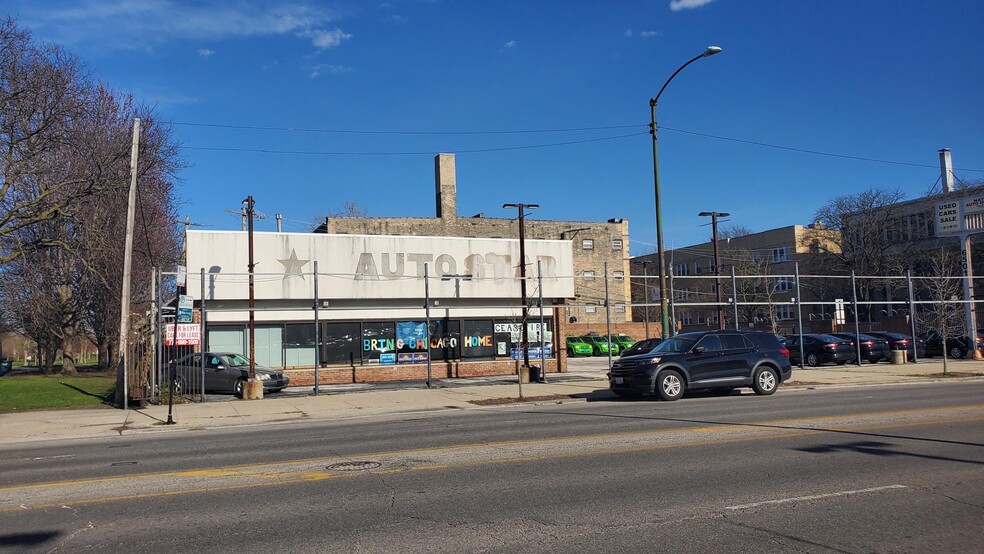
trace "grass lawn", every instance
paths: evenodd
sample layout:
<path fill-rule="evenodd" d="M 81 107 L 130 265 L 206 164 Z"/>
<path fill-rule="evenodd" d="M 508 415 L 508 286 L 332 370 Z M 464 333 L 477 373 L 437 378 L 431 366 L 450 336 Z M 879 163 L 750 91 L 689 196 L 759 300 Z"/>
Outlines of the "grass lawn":
<path fill-rule="evenodd" d="M 111 406 L 114 399 L 116 378 L 108 376 L 84 376 L 69 377 L 58 375 L 8 375 L 0 379 L 0 413 L 47 409 L 86 407 Z"/>

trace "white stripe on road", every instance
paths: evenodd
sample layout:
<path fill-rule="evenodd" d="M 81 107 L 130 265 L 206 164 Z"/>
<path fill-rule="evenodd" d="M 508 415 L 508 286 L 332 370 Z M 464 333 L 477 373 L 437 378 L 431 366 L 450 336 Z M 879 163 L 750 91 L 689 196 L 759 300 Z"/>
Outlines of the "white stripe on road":
<path fill-rule="evenodd" d="M 790 502 L 807 501 L 842 496 L 874 492 L 897 489 L 905 489 L 909 487 L 902 485 L 890 485 L 886 486 L 864 489 L 835 492 L 831 493 L 798 497 L 773 500 L 727 507 L 726 509 L 733 510 L 738 510 L 757 507 L 767 505 L 776 505 Z"/>

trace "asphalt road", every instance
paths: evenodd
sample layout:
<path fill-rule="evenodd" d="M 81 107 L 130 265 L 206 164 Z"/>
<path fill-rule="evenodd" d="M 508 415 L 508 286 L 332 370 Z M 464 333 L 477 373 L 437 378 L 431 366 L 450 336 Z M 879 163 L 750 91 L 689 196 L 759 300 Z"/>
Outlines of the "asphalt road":
<path fill-rule="evenodd" d="M 40 552 L 117 551 L 313 552 L 612 551 L 688 552 L 984 552 L 984 382 L 784 391 L 768 398 L 747 394 L 690 396 L 678 402 L 618 401 L 601 394 L 589 402 L 514 406 L 341 421 L 179 432 L 93 441 L 63 441 L 7 447 L 0 451 L 0 550 Z"/>

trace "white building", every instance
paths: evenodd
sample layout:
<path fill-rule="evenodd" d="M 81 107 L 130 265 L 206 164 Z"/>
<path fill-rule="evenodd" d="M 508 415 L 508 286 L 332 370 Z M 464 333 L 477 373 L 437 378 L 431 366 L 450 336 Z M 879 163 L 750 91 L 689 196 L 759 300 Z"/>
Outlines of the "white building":
<path fill-rule="evenodd" d="M 500 239 L 256 232 L 253 236 L 256 362 L 265 366 L 292 369 L 292 383 L 303 384 L 318 364 L 322 383 L 412 379 L 424 378 L 428 354 L 438 377 L 512 373 L 521 343 L 521 313 L 518 239 Z M 207 350 L 248 353 L 249 289 L 249 234 L 239 231 L 189 231 L 186 236 L 187 294 L 204 298 Z M 555 310 L 574 295 L 572 242 L 564 240 L 526 240 L 529 342 L 539 346 L 540 312 L 536 307 L 542 283 L 545 356 L 551 357 L 558 347 L 553 331 Z M 547 370 L 558 370 L 553 358 L 546 363 Z M 535 348 L 530 357 L 539 358 L 540 352 Z M 426 324 L 428 314 L 431 321 L 429 334 Z"/>

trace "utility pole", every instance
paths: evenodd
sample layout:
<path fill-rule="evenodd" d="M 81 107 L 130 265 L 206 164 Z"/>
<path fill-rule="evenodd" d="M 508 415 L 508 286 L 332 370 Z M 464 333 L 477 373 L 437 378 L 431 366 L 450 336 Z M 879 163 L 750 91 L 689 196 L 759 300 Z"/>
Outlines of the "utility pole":
<path fill-rule="evenodd" d="M 140 127 L 140 118 L 134 118 L 132 137 L 130 171 L 130 180 L 126 228 L 124 262 L 121 292 L 121 319 L 119 341 L 121 358 L 119 362 L 117 383 L 122 382 L 122 398 L 117 393 L 117 400 L 121 400 L 121 407 L 127 411 L 129 406 L 128 373 L 129 361 L 128 346 L 130 315 L 130 299 L 133 241 L 135 218 L 135 213 Z"/>
<path fill-rule="evenodd" d="M 644 282 L 645 322 L 645 329 L 646 339 L 650 338 L 650 326 L 649 303 L 650 301 L 648 285 L 648 269 L 649 261 L 644 261 L 642 262 L 644 273 Z"/>
<path fill-rule="evenodd" d="M 701 212 L 697 215 L 704 217 L 711 216 L 712 236 L 714 259 L 715 291 L 716 294 L 718 329 L 724 329 L 722 298 L 720 280 L 720 261 L 718 241 L 718 217 L 726 217 L 730 215 L 729 213 L 717 212 Z"/>
<path fill-rule="evenodd" d="M 255 267 L 254 258 L 253 231 L 254 200 L 252 196 L 248 196 L 243 202 L 244 209 L 247 219 L 248 247 L 248 295 L 249 317 L 248 323 L 249 335 L 249 366 L 248 379 L 243 388 L 243 399 L 259 399 L 263 397 L 262 382 L 256 379 L 255 370 L 255 300 L 254 271 Z"/>
<path fill-rule="evenodd" d="M 504 204 L 502 208 L 516 208 L 518 212 L 520 252 L 520 279 L 522 310 L 521 346 L 523 351 L 524 367 L 528 373 L 530 367 L 529 358 L 529 340 L 527 324 L 528 318 L 528 309 L 526 275 L 525 236 L 525 209 L 537 209 L 539 204 L 535 204 L 515 203 L 517 204 Z"/>

